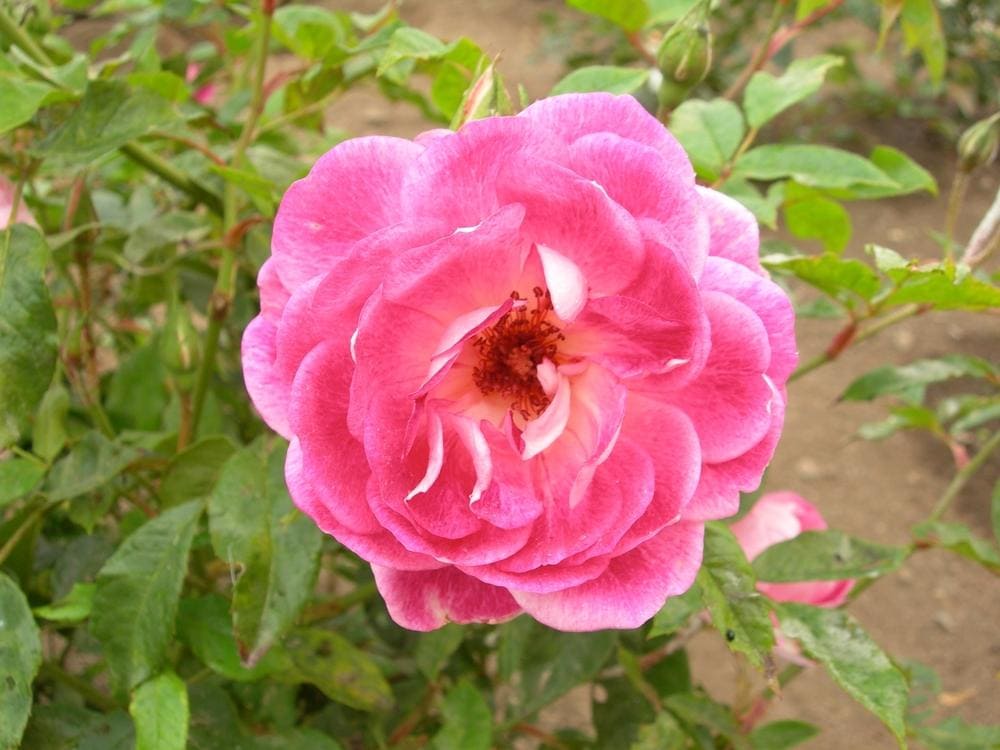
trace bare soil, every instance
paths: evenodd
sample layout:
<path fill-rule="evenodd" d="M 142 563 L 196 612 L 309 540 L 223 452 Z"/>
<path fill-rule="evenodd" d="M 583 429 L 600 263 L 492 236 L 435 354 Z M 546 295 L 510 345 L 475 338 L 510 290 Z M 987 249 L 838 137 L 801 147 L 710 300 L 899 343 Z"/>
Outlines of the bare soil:
<path fill-rule="evenodd" d="M 939 314 L 912 319 L 850 350 L 839 360 L 792 384 L 785 433 L 766 480 L 768 489 L 791 489 L 813 500 L 833 527 L 884 543 L 902 543 L 908 539 L 908 529 L 925 517 L 955 471 L 948 449 L 923 433 L 904 433 L 874 444 L 854 437 L 859 425 L 885 417 L 884 405 L 837 403 L 845 386 L 861 373 L 887 363 L 899 364 L 954 352 L 995 357 L 1000 350 L 1000 316 Z M 917 660 L 933 667 L 941 676 L 945 692 L 940 699 L 942 716 L 957 715 L 974 722 L 1000 722 L 1000 588 L 995 577 L 951 553 L 930 550 L 916 555 L 904 570 L 877 583 L 853 604 L 850 610 L 897 660 Z M 564 18 L 576 16 L 557 0 L 414 0 L 401 7 L 406 20 L 445 40 L 468 36 L 492 54 L 501 54 L 500 70 L 512 85 L 522 84 L 532 98 L 544 96 L 566 71 L 541 19 L 543 12 Z M 800 717 L 822 727 L 822 734 L 802 747 L 808 750 L 876 749 L 895 747 L 885 727 L 838 688 L 820 667 L 807 670 L 774 702 L 765 719 Z M 898 249 L 907 256 L 929 257 L 939 254 L 930 233 L 944 226 L 944 198 L 924 195 L 850 206 L 855 230 L 850 253 L 872 241 Z M 378 133 L 411 137 L 429 126 L 411 105 L 387 102 L 374 88 L 351 91 L 329 111 L 328 123 L 353 135 Z M 869 143 L 882 142 L 904 149 L 937 176 L 944 193 L 951 181 L 952 148 L 931 137 L 920 122 L 899 120 L 854 123 Z M 696 637 L 690 644 L 695 676 L 717 697 L 732 700 L 740 674 L 736 661 L 713 632 Z M 970 483 L 948 514 L 948 519 L 968 523 L 980 535 L 990 537 L 989 492 L 1000 473 L 1000 462 L 993 461 Z M 979 176 L 971 187 L 958 224 L 959 241 L 966 239 L 987 208 L 1000 181 L 1000 169 Z M 835 322 L 803 318 L 798 325 L 798 340 L 803 361 L 824 349 L 839 327 Z M 587 695 L 575 695 L 557 705 L 547 719 L 553 725 L 588 721 Z M 348 9 L 373 12 L 379 0 L 355 0 Z M 844 29 L 821 33 L 809 41 L 810 51 L 823 47 L 823 33 L 843 35 Z"/>

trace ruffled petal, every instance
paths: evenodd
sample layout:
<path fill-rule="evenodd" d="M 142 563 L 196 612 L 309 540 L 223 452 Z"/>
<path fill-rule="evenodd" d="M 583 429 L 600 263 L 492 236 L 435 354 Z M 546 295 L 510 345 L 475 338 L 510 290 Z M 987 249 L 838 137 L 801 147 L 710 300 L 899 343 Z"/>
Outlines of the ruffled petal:
<path fill-rule="evenodd" d="M 292 184 L 284 195 L 275 219 L 272 240 L 272 253 L 278 274 L 287 289 L 291 291 L 309 279 L 330 269 L 336 259 L 345 255 L 355 243 L 379 230 L 400 222 L 404 217 L 401 201 L 404 172 L 423 151 L 423 147 L 408 140 L 379 136 L 346 140 L 322 156 L 306 177 Z"/>
<path fill-rule="evenodd" d="M 499 623 L 510 619 L 520 613 L 521 609 L 505 589 L 485 584 L 452 567 L 427 572 L 408 572 L 375 565 L 373 569 L 376 584 L 394 621 L 401 626 L 415 631 L 431 631 L 451 622 L 462 623 Z"/>
<path fill-rule="evenodd" d="M 544 624 L 563 631 L 580 632 L 612 628 L 627 629 L 639 627 L 659 611 L 668 597 L 684 593 L 692 584 L 701 565 L 704 527 L 700 524 L 682 523 L 666 527 L 657 535 L 628 553 L 612 559 L 602 575 L 579 586 L 549 593 L 534 593 L 512 590 L 513 598 L 533 617 Z"/>
<path fill-rule="evenodd" d="M 697 189 L 703 204 L 704 213 L 708 217 L 710 229 L 709 256 L 724 258 L 739 264 L 760 276 L 767 276 L 759 261 L 759 228 L 756 220 L 751 212 L 735 199 L 715 190 L 699 186 Z"/>

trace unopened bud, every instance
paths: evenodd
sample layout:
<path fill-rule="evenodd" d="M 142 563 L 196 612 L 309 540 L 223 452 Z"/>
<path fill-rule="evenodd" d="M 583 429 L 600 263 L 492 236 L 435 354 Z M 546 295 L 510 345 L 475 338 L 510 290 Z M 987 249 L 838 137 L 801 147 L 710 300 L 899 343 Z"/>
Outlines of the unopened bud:
<path fill-rule="evenodd" d="M 991 116 L 975 123 L 963 132 L 958 142 L 959 168 L 965 172 L 970 172 L 980 167 L 989 165 L 995 159 L 1000 148 L 1000 111 Z"/>
<path fill-rule="evenodd" d="M 671 82 L 690 89 L 702 81 L 711 67 L 712 55 L 711 33 L 707 25 L 698 23 L 689 23 L 681 21 L 669 31 L 661 44 L 657 54 L 657 62 L 665 82 Z"/>
<path fill-rule="evenodd" d="M 188 310 L 178 301 L 174 300 L 170 303 L 166 322 L 160 343 L 160 355 L 165 366 L 176 377 L 181 388 L 186 389 L 191 385 L 188 381 L 192 379 L 198 365 L 200 343 L 197 333 L 192 324 Z"/>

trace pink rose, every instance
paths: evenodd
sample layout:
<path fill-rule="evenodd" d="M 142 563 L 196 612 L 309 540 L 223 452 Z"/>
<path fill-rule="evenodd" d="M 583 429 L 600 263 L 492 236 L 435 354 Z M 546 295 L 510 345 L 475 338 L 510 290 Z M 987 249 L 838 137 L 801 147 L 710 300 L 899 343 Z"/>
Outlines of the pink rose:
<path fill-rule="evenodd" d="M 285 476 L 296 504 L 325 530 L 373 565 L 375 580 L 393 618 L 404 627 L 426 631 L 450 622 L 499 622 L 525 611 L 552 627 L 572 631 L 637 627 L 693 582 L 702 558 L 703 522 L 735 513 L 740 491 L 757 487 L 782 429 L 786 380 L 797 360 L 790 302 L 758 264 L 758 229 L 751 215 L 732 199 L 695 185 L 693 170 L 678 142 L 631 97 L 591 94 L 555 97 L 535 103 L 519 115 L 472 121 L 457 132 L 431 131 L 412 142 L 388 137 L 357 138 L 337 145 L 286 193 L 275 221 L 271 255 L 259 272 L 262 313 L 246 328 L 242 360 L 248 391 L 267 424 L 290 440 Z"/>
<path fill-rule="evenodd" d="M 785 491 L 765 494 L 742 519 L 732 524 L 731 528 L 748 558 L 752 560 L 770 546 L 796 537 L 804 531 L 825 530 L 827 525 L 817 509 L 810 503 L 795 493 Z M 833 608 L 842 605 L 854 584 L 854 580 L 837 580 L 788 583 L 758 583 L 757 588 L 773 600 L 781 602 L 799 602 L 821 607 Z"/>
<path fill-rule="evenodd" d="M 197 88 L 192 97 L 195 102 L 204 106 L 210 106 L 214 101 L 218 92 L 218 88 L 216 84 L 208 83 Z M 202 67 L 199 63 L 193 62 L 189 62 L 185 71 L 185 79 L 186 83 L 191 84 L 196 81 L 201 71 Z"/>
<path fill-rule="evenodd" d="M 16 214 L 12 219 L 12 211 L 16 187 L 4 176 L 0 174 L 0 230 L 13 223 L 24 223 L 36 227 L 37 223 L 22 198 L 19 204 Z"/>

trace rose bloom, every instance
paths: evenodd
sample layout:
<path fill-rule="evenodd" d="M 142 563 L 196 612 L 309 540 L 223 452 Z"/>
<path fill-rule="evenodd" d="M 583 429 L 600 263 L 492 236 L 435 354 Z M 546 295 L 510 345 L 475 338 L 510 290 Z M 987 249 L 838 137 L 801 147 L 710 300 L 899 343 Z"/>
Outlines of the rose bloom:
<path fill-rule="evenodd" d="M 12 211 L 16 186 L 0 174 L 0 230 L 14 223 L 22 223 L 37 227 L 38 225 L 23 199 L 19 203 L 16 215 L 12 217 Z"/>
<path fill-rule="evenodd" d="M 637 627 L 692 584 L 702 558 L 703 523 L 735 513 L 740 492 L 757 487 L 784 423 L 786 379 L 796 364 L 792 305 L 758 264 L 758 226 L 744 207 L 720 193 L 696 186 L 690 161 L 665 128 L 632 98 L 587 93 L 545 99 L 514 116 L 471 121 L 457 132 L 431 131 L 412 141 L 386 137 L 357 138 L 338 145 L 286 192 L 275 221 L 271 255 L 259 272 L 262 311 L 243 335 L 243 365 L 247 387 L 265 422 L 290 441 L 285 474 L 292 498 L 325 531 L 369 562 L 392 617 L 403 627 L 426 631 L 450 622 L 501 622 L 524 611 L 548 626 L 571 631 Z"/>
<path fill-rule="evenodd" d="M 743 518 L 732 524 L 731 528 L 749 560 L 753 560 L 767 548 L 781 542 L 789 540 L 806 531 L 819 531 L 827 529 L 827 524 L 815 506 L 793 492 L 784 491 L 764 494 Z M 759 582 L 756 588 L 772 599 L 781 602 L 799 602 L 815 606 L 833 608 L 842 605 L 854 584 L 854 580 L 836 580 L 787 583 L 773 583 Z"/>

